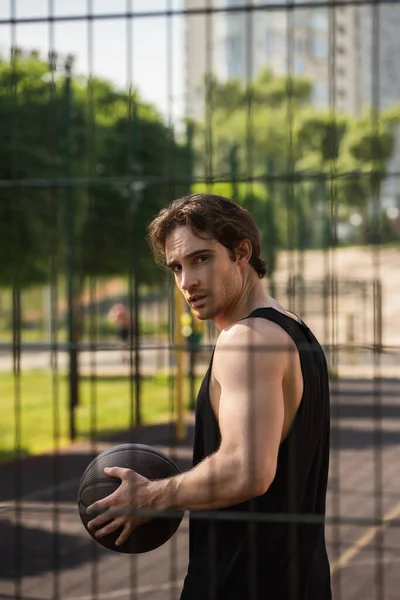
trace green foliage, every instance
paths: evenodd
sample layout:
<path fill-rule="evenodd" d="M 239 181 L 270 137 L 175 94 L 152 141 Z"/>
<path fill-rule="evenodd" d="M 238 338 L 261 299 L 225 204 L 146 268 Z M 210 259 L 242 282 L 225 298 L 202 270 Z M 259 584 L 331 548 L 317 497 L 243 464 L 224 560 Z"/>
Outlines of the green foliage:
<path fill-rule="evenodd" d="M 223 83 L 219 82 L 214 76 L 206 76 L 204 80 L 204 90 L 210 104 L 214 111 L 219 109 L 232 111 L 246 109 L 250 103 L 256 107 L 262 107 L 279 108 L 290 100 L 291 104 L 300 105 L 310 100 L 311 84 L 307 78 L 289 78 L 274 75 L 268 68 L 261 71 L 251 84 L 242 85 L 238 80 L 233 79 Z"/>
<path fill-rule="evenodd" d="M 187 123 L 187 141 L 180 144 L 153 107 L 143 102 L 136 91 L 120 91 L 109 82 L 94 77 L 88 80 L 53 70 L 36 56 L 15 55 L 11 61 L 0 60 L 0 179 L 3 183 L 0 192 L 0 285 L 28 285 L 48 280 L 52 260 L 59 271 L 71 269 L 81 282 L 89 275 L 116 275 L 132 273 L 142 282 L 152 286 L 157 283 L 160 273 L 150 254 L 145 238 L 147 224 L 159 209 L 175 197 L 189 191 L 190 186 L 176 183 L 184 175 L 205 177 L 218 183 L 192 186 L 193 191 L 213 191 L 235 199 L 251 209 L 263 234 L 263 249 L 273 275 L 277 247 L 301 248 L 314 244 L 315 214 L 328 214 L 331 201 L 338 201 L 340 214 L 357 209 L 364 212 L 371 196 L 379 194 L 394 147 L 393 129 L 400 123 L 400 108 L 393 107 L 378 114 L 367 113 L 358 118 L 330 113 L 317 113 L 310 104 L 311 84 L 307 79 L 278 77 L 265 69 L 249 86 L 233 80 L 223 84 L 210 76 L 204 82 L 210 110 L 205 121 Z M 132 182 L 142 177 L 147 181 L 142 187 Z"/>
<path fill-rule="evenodd" d="M 334 119 L 329 113 L 318 113 L 309 109 L 306 113 L 306 110 L 296 124 L 295 141 L 296 155 L 301 160 L 304 155 L 313 155 L 314 160 L 318 161 L 322 164 L 335 159 L 339 158 L 341 145 L 348 126 L 347 119 L 342 115 L 336 115 Z"/>
<path fill-rule="evenodd" d="M 0 190 L 0 254 L 8 259 L 0 262 L 0 285 L 22 284 L 27 285 L 48 279 L 51 259 L 55 260 L 59 270 L 67 269 L 67 263 L 81 282 L 88 275 L 128 274 L 132 269 L 141 282 L 154 283 L 159 271 L 150 255 L 145 239 L 147 223 L 174 195 L 188 192 L 188 185 L 172 186 L 173 173 L 181 175 L 190 172 L 190 157 L 187 147 L 177 142 L 154 108 L 142 102 L 136 92 L 129 93 L 116 90 L 112 84 L 97 78 L 87 80 L 50 70 L 48 65 L 35 56 L 16 55 L 10 62 L 0 60 L 0 180 L 14 184 Z M 141 190 L 133 187 L 130 178 L 150 177 L 152 181 Z M 78 181 L 98 179 L 97 183 L 82 185 Z M 125 183 L 115 183 L 116 178 L 124 179 Z M 33 183 L 21 185 L 21 180 Z"/>
<path fill-rule="evenodd" d="M 253 179 L 250 205 L 263 234 L 263 240 L 274 240 L 263 252 L 268 252 L 272 273 L 277 248 L 301 249 L 334 243 L 329 223 L 334 205 L 338 215 L 345 217 L 355 210 L 366 211 L 372 197 L 380 193 L 388 165 L 395 148 L 394 129 L 400 122 L 400 107 L 395 106 L 376 114 L 370 111 L 358 117 L 330 111 L 318 112 L 311 106 L 311 82 L 304 78 L 275 76 L 266 69 L 248 86 L 237 81 L 219 82 L 214 78 L 205 79 L 205 92 L 210 108 L 206 119 L 197 123 L 195 127 L 196 175 L 212 180 L 232 181 L 206 186 L 207 190 L 224 189 L 227 196 L 242 202 L 250 185 L 241 182 Z"/>

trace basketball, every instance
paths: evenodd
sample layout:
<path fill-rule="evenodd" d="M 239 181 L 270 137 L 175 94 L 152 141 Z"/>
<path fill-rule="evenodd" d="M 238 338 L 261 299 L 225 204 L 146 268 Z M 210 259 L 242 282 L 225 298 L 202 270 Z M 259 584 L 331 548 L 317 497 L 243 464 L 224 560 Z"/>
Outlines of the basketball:
<path fill-rule="evenodd" d="M 179 510 L 178 516 L 167 518 L 165 516 L 155 517 L 147 523 L 138 527 L 124 544 L 116 547 L 115 543 L 123 528 L 99 539 L 94 536 L 95 531 L 88 529 L 87 524 L 94 517 L 86 514 L 87 507 L 114 492 L 121 485 L 121 479 L 107 476 L 104 472 L 105 467 L 119 467 L 131 469 L 150 480 L 162 479 L 177 475 L 180 471 L 176 464 L 164 453 L 152 447 L 140 444 L 131 443 L 115 446 L 101 453 L 87 466 L 80 480 L 78 499 L 79 512 L 83 525 L 92 538 L 106 548 L 119 552 L 131 554 L 137 554 L 150 551 L 160 546 L 170 539 L 177 530 L 182 520 L 184 512 Z"/>

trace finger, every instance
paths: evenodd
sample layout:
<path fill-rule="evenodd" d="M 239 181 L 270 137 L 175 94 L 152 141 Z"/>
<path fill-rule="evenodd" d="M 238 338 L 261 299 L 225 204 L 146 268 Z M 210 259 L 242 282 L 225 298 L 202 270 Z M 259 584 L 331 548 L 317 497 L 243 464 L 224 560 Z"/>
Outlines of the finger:
<path fill-rule="evenodd" d="M 112 521 L 97 531 L 94 534 L 96 538 L 100 538 L 110 534 L 112 533 L 118 529 L 122 526 L 123 526 L 124 522 L 122 518 L 114 518 Z"/>
<path fill-rule="evenodd" d="M 106 511 L 106 512 L 101 515 L 100 515 L 88 522 L 87 527 L 90 529 L 96 529 L 107 523 L 114 518 L 115 518 L 115 515 L 113 515 L 108 511 Z"/>
<path fill-rule="evenodd" d="M 87 507 L 86 512 L 88 514 L 95 514 L 99 515 L 103 513 L 107 510 L 111 508 L 114 500 L 117 495 L 118 489 L 111 494 L 102 499 L 95 502 L 91 505 Z"/>
<path fill-rule="evenodd" d="M 120 535 L 116 542 L 116 545 L 120 545 L 124 543 L 129 539 L 132 534 L 136 529 L 152 520 L 151 517 L 144 517 L 130 521 L 126 523 L 123 531 Z"/>
<path fill-rule="evenodd" d="M 118 538 L 117 539 L 115 543 L 116 546 L 119 546 L 127 542 L 130 537 L 132 534 L 134 528 L 132 524 L 130 523 L 126 523 L 124 528 L 122 532 Z"/>
<path fill-rule="evenodd" d="M 119 492 L 119 487 L 114 492 L 102 499 L 95 502 L 86 509 L 86 514 L 100 514 L 111 508 L 116 498 L 118 498 Z"/>
<path fill-rule="evenodd" d="M 107 476 L 112 477 L 118 478 L 122 480 L 126 479 L 127 473 L 132 470 L 130 469 L 119 467 L 106 467 L 105 469 L 104 467 L 104 472 Z"/>

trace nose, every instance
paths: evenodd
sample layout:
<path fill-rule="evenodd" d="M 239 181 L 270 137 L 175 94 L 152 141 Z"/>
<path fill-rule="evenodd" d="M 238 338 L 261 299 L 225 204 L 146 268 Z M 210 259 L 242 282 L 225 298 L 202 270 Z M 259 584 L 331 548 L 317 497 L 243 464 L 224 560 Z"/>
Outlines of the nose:
<path fill-rule="evenodd" d="M 191 269 L 182 269 L 181 276 L 180 286 L 183 291 L 188 291 L 199 285 L 199 281 Z"/>

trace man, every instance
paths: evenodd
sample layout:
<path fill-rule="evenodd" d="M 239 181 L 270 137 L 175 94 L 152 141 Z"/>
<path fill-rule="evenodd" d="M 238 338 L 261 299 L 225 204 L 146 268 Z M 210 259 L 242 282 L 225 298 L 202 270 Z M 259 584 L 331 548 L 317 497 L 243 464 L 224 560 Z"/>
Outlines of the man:
<path fill-rule="evenodd" d="M 178 199 L 156 217 L 149 227 L 149 240 L 157 259 L 163 258 L 174 275 L 177 286 L 199 319 L 211 319 L 220 331 L 210 364 L 197 398 L 193 469 L 168 480 L 152 482 L 127 469 L 110 468 L 107 474 L 121 479 L 122 483 L 115 493 L 89 507 L 89 512 L 106 511 L 90 521 L 100 537 L 123 527 L 118 542 L 123 543 L 145 519 L 132 515 L 132 509 L 190 509 L 190 559 L 181 599 L 251 600 L 326 600 L 331 598 L 329 565 L 325 546 L 324 523 L 329 455 L 329 387 L 325 357 L 317 340 L 302 321 L 284 309 L 266 293 L 261 280 L 267 270 L 260 256 L 260 234 L 251 215 L 238 205 L 221 196 L 198 194 Z"/>
<path fill-rule="evenodd" d="M 131 318 L 128 310 L 123 303 L 118 302 L 112 306 L 108 314 L 108 319 L 116 324 L 116 337 L 121 341 L 121 358 L 123 363 L 129 363 L 129 354 L 126 352 L 130 333 L 133 328 L 133 319 Z"/>

